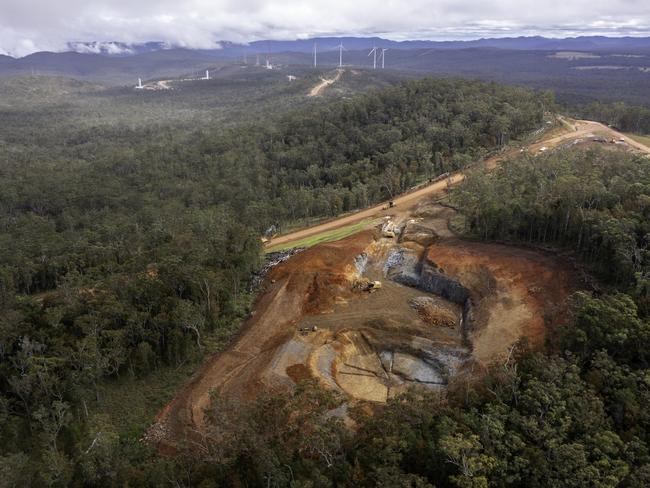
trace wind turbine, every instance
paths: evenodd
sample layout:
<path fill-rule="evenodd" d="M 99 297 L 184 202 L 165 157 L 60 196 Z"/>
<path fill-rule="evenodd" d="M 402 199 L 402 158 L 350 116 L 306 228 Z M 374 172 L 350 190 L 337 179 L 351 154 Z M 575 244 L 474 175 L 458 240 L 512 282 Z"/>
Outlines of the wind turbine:
<path fill-rule="evenodd" d="M 373 55 L 374 53 L 373 62 L 373 69 L 376 69 L 377 61 L 377 47 L 373 47 L 373 49 L 369 52 L 368 56 Z"/>
<path fill-rule="evenodd" d="M 382 48 L 381 51 L 380 55 L 381 61 L 381 68 L 384 69 L 385 67 L 385 52 L 389 49 L 387 48 Z"/>
<path fill-rule="evenodd" d="M 267 40 L 267 48 L 266 65 L 266 69 L 270 69 L 269 70 L 273 69 L 271 54 L 271 49 L 270 44 Z"/>
<path fill-rule="evenodd" d="M 314 42 L 313 51 L 313 64 L 316 69 L 317 66 L 317 44 L 318 43 Z"/>
<path fill-rule="evenodd" d="M 143 87 L 141 78 L 138 78 L 138 85 L 134 88 L 138 89 L 142 89 L 145 87 Z"/>
<path fill-rule="evenodd" d="M 339 49 L 339 68 L 342 68 L 343 66 L 343 51 L 346 50 L 343 45 L 342 42 L 337 46 Z"/>

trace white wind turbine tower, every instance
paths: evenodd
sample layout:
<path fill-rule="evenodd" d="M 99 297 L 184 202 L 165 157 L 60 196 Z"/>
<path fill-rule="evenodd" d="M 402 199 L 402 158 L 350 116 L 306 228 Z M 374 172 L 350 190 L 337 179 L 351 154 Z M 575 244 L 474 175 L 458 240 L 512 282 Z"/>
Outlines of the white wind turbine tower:
<path fill-rule="evenodd" d="M 317 66 L 317 44 L 318 43 L 314 42 L 313 51 L 313 64 L 316 69 Z"/>
<path fill-rule="evenodd" d="M 339 49 L 339 68 L 342 68 L 343 66 L 343 51 L 346 50 L 343 45 L 342 42 L 337 46 Z"/>
<path fill-rule="evenodd" d="M 141 78 L 138 78 L 138 86 L 137 84 L 136 89 L 142 89 L 145 87 L 143 87 Z"/>
<path fill-rule="evenodd" d="M 373 47 L 373 49 L 369 52 L 368 56 L 373 55 L 373 69 L 376 69 L 377 65 L 377 51 L 378 53 L 377 47 Z"/>
<path fill-rule="evenodd" d="M 389 49 L 387 48 L 382 48 L 381 51 L 380 55 L 381 61 L 381 68 L 384 69 L 385 67 L 385 52 Z"/>

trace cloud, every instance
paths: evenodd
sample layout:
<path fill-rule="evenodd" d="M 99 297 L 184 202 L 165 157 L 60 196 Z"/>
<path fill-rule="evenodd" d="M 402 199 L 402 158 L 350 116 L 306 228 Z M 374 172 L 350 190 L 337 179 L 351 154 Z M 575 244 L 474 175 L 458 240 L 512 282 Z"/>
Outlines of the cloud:
<path fill-rule="evenodd" d="M 380 35 L 395 39 L 463 39 L 494 36 L 533 35 L 566 36 L 592 34 L 607 35 L 650 35 L 650 3 L 645 0 L 624 0 L 616 2 L 600 0 L 518 0 L 498 0 L 490 2 L 475 0 L 386 0 L 380 3 L 373 0 L 227 0 L 82 0 L 2 0 L 0 15 L 0 52 L 21 56 L 40 50 L 66 50 L 70 42 L 97 41 L 110 48 L 112 42 L 132 44 L 155 40 L 190 48 L 214 48 L 221 39 L 242 42 L 261 39 L 288 39 L 327 35 Z"/>
<path fill-rule="evenodd" d="M 91 53 L 96 54 L 103 53 L 111 55 L 124 55 L 133 53 L 134 51 L 127 46 L 114 42 L 100 42 L 94 41 L 92 42 L 71 42 L 67 45 L 73 50 L 80 53 Z"/>

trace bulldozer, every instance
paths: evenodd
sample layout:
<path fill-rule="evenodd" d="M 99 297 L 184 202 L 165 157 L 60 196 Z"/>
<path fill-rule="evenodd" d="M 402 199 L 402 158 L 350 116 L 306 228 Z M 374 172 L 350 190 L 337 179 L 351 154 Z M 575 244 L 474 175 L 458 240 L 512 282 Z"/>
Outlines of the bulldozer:
<path fill-rule="evenodd" d="M 361 278 L 356 281 L 353 286 L 355 290 L 365 292 L 373 292 L 383 287 L 381 281 L 371 281 L 366 278 Z"/>
<path fill-rule="evenodd" d="M 395 229 L 396 231 L 395 224 L 390 220 L 388 220 L 382 227 L 382 236 L 388 238 L 394 238 L 395 236 Z"/>
<path fill-rule="evenodd" d="M 366 290 L 371 292 L 382 288 L 382 284 L 381 281 L 370 281 Z"/>

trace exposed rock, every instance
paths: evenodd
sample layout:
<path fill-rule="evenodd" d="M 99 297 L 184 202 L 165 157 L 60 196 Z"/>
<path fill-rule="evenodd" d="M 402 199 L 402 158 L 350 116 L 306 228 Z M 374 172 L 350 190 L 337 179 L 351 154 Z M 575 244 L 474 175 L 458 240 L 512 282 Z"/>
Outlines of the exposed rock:
<path fill-rule="evenodd" d="M 392 373 L 397 375 L 408 381 L 422 383 L 444 385 L 446 382 L 438 368 L 426 362 L 420 358 L 405 353 L 395 352 L 392 365 Z"/>
<path fill-rule="evenodd" d="M 386 273 L 392 280 L 404 285 L 410 286 L 437 295 L 454 303 L 464 305 L 470 295 L 469 290 L 453 279 L 443 274 L 439 269 L 434 267 L 429 264 L 420 265 L 421 273 L 417 272 L 418 267 L 407 267 L 401 261 L 391 267 L 392 273 Z M 397 261 L 399 256 L 395 256 Z"/>
<path fill-rule="evenodd" d="M 431 229 L 420 224 L 414 221 L 408 221 L 405 225 L 400 237 L 400 243 L 405 242 L 414 242 L 426 247 L 436 241 L 438 238 L 437 234 Z"/>
<path fill-rule="evenodd" d="M 399 248 L 391 251 L 384 265 L 383 269 L 384 275 L 394 280 L 400 282 L 394 277 L 399 276 L 404 276 L 404 279 L 409 279 L 418 281 L 420 273 L 419 271 L 420 265 L 419 259 L 416 253 L 411 250 L 403 248 Z"/>
<path fill-rule="evenodd" d="M 262 268 L 252 274 L 251 280 L 249 286 L 249 291 L 255 291 L 259 289 L 267 273 L 274 267 L 289 259 L 296 254 L 304 250 L 304 248 L 294 248 L 290 250 L 270 253 L 266 254 L 266 261 Z"/>
<path fill-rule="evenodd" d="M 452 302 L 459 304 L 464 305 L 470 296 L 470 291 L 457 281 L 441 273 L 439 269 L 427 264 L 423 265 L 418 288 L 442 297 Z"/>
<path fill-rule="evenodd" d="M 368 254 L 364 252 L 360 254 L 356 257 L 354 261 L 355 263 L 355 267 L 359 275 L 363 275 L 365 273 L 369 258 Z"/>

